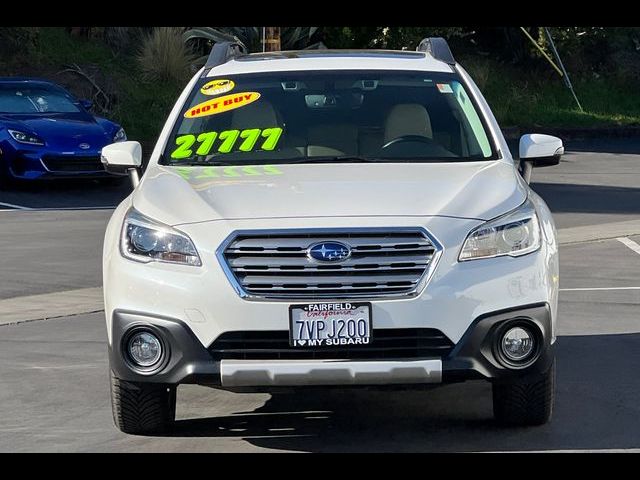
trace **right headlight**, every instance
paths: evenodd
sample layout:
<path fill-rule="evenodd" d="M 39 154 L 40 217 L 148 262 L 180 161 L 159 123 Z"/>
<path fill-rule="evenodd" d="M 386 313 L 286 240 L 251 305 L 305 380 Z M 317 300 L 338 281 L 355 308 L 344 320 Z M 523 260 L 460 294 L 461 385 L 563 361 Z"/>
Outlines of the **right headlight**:
<path fill-rule="evenodd" d="M 126 216 L 122 231 L 120 248 L 122 255 L 126 258 L 140 262 L 147 263 L 154 261 L 173 263 L 195 266 L 201 266 L 201 260 L 193 243 L 187 235 L 171 227 L 149 219 L 134 209 L 130 209 Z"/>
<path fill-rule="evenodd" d="M 506 214 L 481 225 L 470 233 L 464 243 L 459 256 L 459 260 L 463 261 L 509 255 L 514 257 L 523 255 L 539 250 L 541 243 L 541 234 L 539 220 L 535 209 L 531 201 L 528 200 L 518 208 Z"/>

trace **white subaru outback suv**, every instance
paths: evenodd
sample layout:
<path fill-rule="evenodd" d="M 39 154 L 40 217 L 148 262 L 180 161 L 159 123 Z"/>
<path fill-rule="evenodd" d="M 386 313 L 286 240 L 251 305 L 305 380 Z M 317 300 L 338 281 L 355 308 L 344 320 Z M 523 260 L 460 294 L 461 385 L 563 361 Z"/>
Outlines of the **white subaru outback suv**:
<path fill-rule="evenodd" d="M 427 38 L 415 51 L 351 50 L 298 51 L 247 54 L 239 42 L 216 43 L 206 65 L 189 82 L 170 113 L 141 178 L 141 148 L 137 142 L 121 142 L 102 149 L 103 162 L 109 171 L 131 174 L 135 189 L 116 209 L 107 227 L 104 248 L 104 286 L 114 420 L 123 432 L 140 434 L 164 430 L 174 421 L 177 385 L 192 383 L 238 392 L 271 392 L 307 388 L 416 388 L 479 378 L 493 383 L 494 417 L 503 424 L 540 425 L 550 420 L 554 396 L 554 345 L 558 289 L 558 254 L 554 224 L 547 204 L 527 186 L 531 167 L 557 164 L 563 151 L 561 140 L 544 135 L 525 135 L 520 142 L 520 163 L 514 160 L 484 97 L 441 38 Z"/>

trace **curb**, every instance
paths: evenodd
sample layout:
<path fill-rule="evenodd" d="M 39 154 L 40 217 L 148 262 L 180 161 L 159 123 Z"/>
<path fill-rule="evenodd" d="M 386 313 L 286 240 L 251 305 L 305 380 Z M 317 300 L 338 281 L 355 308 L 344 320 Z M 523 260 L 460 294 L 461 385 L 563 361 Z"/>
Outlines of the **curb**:
<path fill-rule="evenodd" d="M 557 237 L 559 245 L 569 245 L 583 243 L 603 241 L 615 239 L 621 237 L 626 237 L 640 235 L 640 220 L 629 220 L 631 221 L 614 222 L 597 225 L 589 225 L 557 229 Z"/>
<path fill-rule="evenodd" d="M 70 316 L 82 313 L 93 313 L 104 309 L 104 299 L 102 287 L 89 287 L 91 288 L 78 289 L 56 292 L 23 296 L 0 300 L 0 326 L 24 322 Z"/>

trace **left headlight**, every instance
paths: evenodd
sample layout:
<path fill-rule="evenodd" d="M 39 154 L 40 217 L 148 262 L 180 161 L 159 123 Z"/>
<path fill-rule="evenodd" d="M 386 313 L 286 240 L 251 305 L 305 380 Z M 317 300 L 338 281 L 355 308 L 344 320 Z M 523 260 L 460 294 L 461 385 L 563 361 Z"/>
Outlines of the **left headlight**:
<path fill-rule="evenodd" d="M 535 208 L 530 200 L 526 202 L 516 209 L 502 216 L 492 220 L 478 227 L 470 233 L 464 243 L 458 259 L 463 261 L 509 255 L 514 257 L 523 255 L 539 250 L 541 243 L 541 236 L 539 220 Z"/>
<path fill-rule="evenodd" d="M 123 257 L 136 261 L 146 263 L 154 261 L 173 263 L 195 266 L 201 266 L 201 260 L 193 243 L 187 235 L 171 227 L 149 219 L 132 208 L 127 214 L 124 221 L 121 238 L 120 249 Z"/>
<path fill-rule="evenodd" d="M 20 143 L 28 144 L 33 145 L 45 145 L 44 141 L 39 137 L 35 135 L 19 131 L 8 129 L 8 132 L 14 140 Z"/>
<path fill-rule="evenodd" d="M 116 133 L 113 138 L 113 143 L 120 142 L 128 140 L 127 139 L 126 133 L 124 129 L 120 128 Z"/>

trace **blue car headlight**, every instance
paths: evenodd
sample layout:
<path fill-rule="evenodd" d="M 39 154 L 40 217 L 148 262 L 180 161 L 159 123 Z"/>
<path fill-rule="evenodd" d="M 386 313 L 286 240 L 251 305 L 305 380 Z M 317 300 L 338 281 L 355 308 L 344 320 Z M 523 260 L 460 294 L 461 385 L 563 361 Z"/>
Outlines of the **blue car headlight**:
<path fill-rule="evenodd" d="M 124 129 L 122 128 L 120 128 L 115 135 L 114 134 L 113 141 L 114 143 L 119 142 L 126 141 L 127 139 L 126 133 Z"/>
<path fill-rule="evenodd" d="M 43 145 L 46 143 L 41 138 L 36 135 L 27 133 L 20 131 L 9 129 L 8 128 L 8 132 L 12 138 L 16 141 L 20 143 L 32 145 Z"/>

